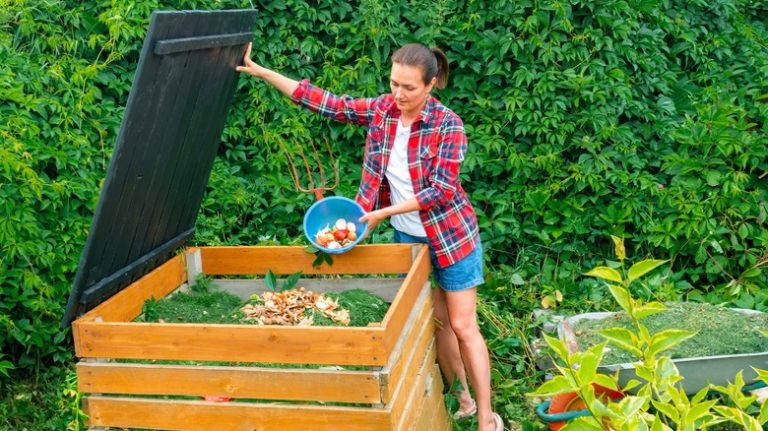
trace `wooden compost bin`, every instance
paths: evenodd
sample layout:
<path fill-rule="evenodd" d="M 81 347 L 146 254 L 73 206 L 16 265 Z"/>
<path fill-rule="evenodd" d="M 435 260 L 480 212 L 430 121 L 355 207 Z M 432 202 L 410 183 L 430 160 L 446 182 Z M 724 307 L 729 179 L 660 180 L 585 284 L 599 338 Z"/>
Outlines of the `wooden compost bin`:
<path fill-rule="evenodd" d="M 427 247 L 419 245 L 360 245 L 351 251 L 334 257 L 334 265 L 312 268 L 314 256 L 297 247 L 205 247 L 186 249 L 72 323 L 77 356 L 82 360 L 77 364 L 78 384 L 91 428 L 112 427 L 170 430 L 327 431 L 451 430 L 442 395 L 443 387 L 436 360 L 430 288 L 430 261 Z M 215 324 L 135 323 L 147 298 L 161 299 L 194 280 L 199 272 L 213 278 L 220 287 L 246 283 L 235 276 L 264 275 L 269 269 L 276 275 L 301 272 L 305 275 L 347 275 L 343 277 L 316 278 L 312 291 L 338 290 L 337 281 L 370 291 L 389 292 L 391 304 L 383 321 L 364 327 L 301 327 Z M 166 364 L 170 361 L 188 361 L 240 363 L 235 366 Z M 204 394 L 231 397 L 233 401 L 224 403 L 203 401 Z M 113 359 L 156 360 L 167 363 L 125 363 Z M 319 368 L 299 368 L 298 364 L 320 364 Z M 396 277 L 370 278 L 380 275 L 405 274 Z M 251 278 L 255 294 L 259 282 Z"/>

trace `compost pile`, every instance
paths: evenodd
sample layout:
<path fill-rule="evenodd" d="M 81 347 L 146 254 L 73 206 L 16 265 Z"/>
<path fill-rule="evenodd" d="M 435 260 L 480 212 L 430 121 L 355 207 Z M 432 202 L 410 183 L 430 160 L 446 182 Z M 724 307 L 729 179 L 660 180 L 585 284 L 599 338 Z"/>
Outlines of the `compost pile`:
<path fill-rule="evenodd" d="M 768 329 L 768 316 L 763 313 L 746 313 L 720 306 L 704 303 L 682 302 L 665 302 L 666 310 L 641 320 L 652 335 L 666 329 L 681 329 L 695 332 L 695 336 L 666 352 L 673 359 L 763 352 L 768 351 L 768 338 L 761 333 Z M 585 319 L 573 326 L 580 348 L 585 349 L 605 340 L 597 332 L 602 329 L 615 328 L 632 328 L 632 322 L 622 311 L 608 318 L 595 320 Z M 605 353 L 604 362 L 608 364 L 627 363 L 637 359 L 629 353 L 616 347 Z"/>
<path fill-rule="evenodd" d="M 337 301 L 327 296 L 300 288 L 278 292 L 265 292 L 252 303 L 248 303 L 240 309 L 246 320 L 250 320 L 262 325 L 285 325 L 308 326 L 314 324 L 314 313 L 318 313 L 330 319 L 334 322 L 344 325 L 350 325 L 350 314 L 348 310 L 342 308 Z"/>

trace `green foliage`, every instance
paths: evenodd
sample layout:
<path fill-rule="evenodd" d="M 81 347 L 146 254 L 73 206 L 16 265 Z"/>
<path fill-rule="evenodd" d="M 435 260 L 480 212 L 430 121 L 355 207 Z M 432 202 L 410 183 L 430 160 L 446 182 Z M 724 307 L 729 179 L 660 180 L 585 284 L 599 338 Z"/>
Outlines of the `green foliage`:
<path fill-rule="evenodd" d="M 86 429 L 84 412 L 80 409 L 80 394 L 77 389 L 76 370 L 72 367 L 53 367 L 42 371 L 34 378 L 15 379 L 0 390 L 0 430 L 17 431 L 80 431 Z"/>
<path fill-rule="evenodd" d="M 14 368 L 14 366 L 10 361 L 0 360 L 0 374 L 1 374 L 6 377 L 10 377 L 9 376 L 8 372 Z M 0 359 L 2 359 L 4 355 L 0 353 Z"/>
<path fill-rule="evenodd" d="M 591 416 L 577 418 L 567 423 L 563 430 L 602 430 L 631 431 L 642 430 L 661 431 L 665 430 L 692 431 L 704 429 L 726 422 L 737 424 L 748 430 L 760 430 L 768 415 L 763 407 L 756 418 L 748 410 L 756 400 L 755 395 L 744 395 L 744 381 L 740 372 L 734 382 L 726 387 L 708 385 L 690 398 L 680 385 L 685 383 L 674 363 L 664 352 L 677 346 L 693 335 L 690 331 L 668 329 L 652 334 L 640 320 L 664 310 L 663 304 L 646 303 L 631 296 L 629 285 L 664 262 L 645 259 L 632 266 L 625 278 L 619 273 L 596 268 L 585 274 L 601 278 L 607 282 L 614 299 L 633 322 L 633 328 L 614 328 L 601 331 L 606 341 L 595 345 L 582 352 L 571 352 L 565 341 L 547 336 L 545 340 L 559 364 L 555 364 L 558 375 L 538 387 L 530 396 L 549 397 L 574 391 L 584 402 Z M 604 349 L 608 343 L 633 354 L 637 360 L 633 364 L 637 379 L 631 379 L 621 389 L 629 393 L 617 402 L 595 396 L 595 385 L 616 390 L 618 375 L 598 374 L 598 367 L 603 358 Z M 705 398 L 709 390 L 720 393 L 721 397 L 713 399 Z M 765 372 L 760 372 L 759 377 L 765 381 Z M 619 256 L 624 261 L 623 251 Z"/>
<path fill-rule="evenodd" d="M 285 290 L 289 290 L 295 287 L 301 277 L 302 273 L 298 272 L 292 274 L 284 279 L 281 285 L 278 285 L 278 279 L 272 272 L 269 268 L 265 275 L 264 280 L 266 286 L 268 290 L 275 292 L 279 292 Z"/>
<path fill-rule="evenodd" d="M 191 284 L 190 290 L 195 293 L 206 293 L 210 291 L 211 285 L 211 278 L 205 274 L 201 273 L 195 277 L 195 283 Z"/>

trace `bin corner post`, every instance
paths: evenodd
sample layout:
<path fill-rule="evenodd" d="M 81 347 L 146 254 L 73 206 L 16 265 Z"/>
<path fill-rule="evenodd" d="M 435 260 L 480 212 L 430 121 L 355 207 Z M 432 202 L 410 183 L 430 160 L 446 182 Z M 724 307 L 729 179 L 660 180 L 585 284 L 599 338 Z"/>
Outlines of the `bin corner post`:
<path fill-rule="evenodd" d="M 203 272 L 202 259 L 200 249 L 195 249 L 191 251 L 185 252 L 185 258 L 187 273 L 187 283 L 190 288 L 194 287 L 197 284 L 198 278 Z"/>
<path fill-rule="evenodd" d="M 420 245 L 413 245 L 411 249 L 412 259 L 413 262 L 415 262 L 423 246 L 424 245 L 418 244 Z"/>

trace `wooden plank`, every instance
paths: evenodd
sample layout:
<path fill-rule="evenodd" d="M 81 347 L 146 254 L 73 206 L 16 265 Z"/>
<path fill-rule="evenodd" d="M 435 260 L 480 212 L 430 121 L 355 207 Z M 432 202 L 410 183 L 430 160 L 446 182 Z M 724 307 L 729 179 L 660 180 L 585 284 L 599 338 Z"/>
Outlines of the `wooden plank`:
<path fill-rule="evenodd" d="M 152 128 L 145 138 L 150 145 L 145 144 L 145 158 L 142 168 L 146 171 L 145 188 L 136 204 L 141 205 L 128 252 L 128 259 L 133 259 L 145 249 L 169 234 L 167 227 L 168 220 L 180 219 L 180 208 L 169 207 L 168 196 L 172 181 L 178 170 L 187 173 L 195 163 L 184 163 L 179 161 L 188 144 L 183 138 L 188 129 L 194 127 L 190 125 L 190 117 L 194 107 L 194 101 L 201 86 L 205 85 L 207 73 L 198 60 L 189 52 L 181 52 L 158 60 L 171 70 L 166 85 L 173 88 L 172 92 L 161 93 L 154 101 L 161 110 L 159 114 L 162 120 L 156 120 L 146 126 Z M 197 32 L 205 32 L 209 19 L 202 23 L 198 23 Z M 186 225 L 183 229 L 194 228 Z"/>
<path fill-rule="evenodd" d="M 433 431 L 437 430 L 444 431 L 451 429 L 451 424 L 448 417 L 442 393 L 443 387 L 441 375 L 438 366 L 434 364 L 433 368 L 431 381 L 432 385 L 428 390 L 429 394 L 420 412 L 417 416 L 417 423 L 410 429 L 414 431 Z"/>
<path fill-rule="evenodd" d="M 332 431 L 346 430 L 365 431 L 391 431 L 389 412 L 383 409 L 344 407 L 326 407 L 320 406 L 243 403 L 239 402 L 220 403 L 196 401 L 139 399 L 139 398 L 86 397 L 83 401 L 89 417 L 89 425 L 179 431 Z"/>
<path fill-rule="evenodd" d="M 160 57 L 152 55 L 150 51 L 154 45 L 148 38 L 165 40 L 166 36 L 148 35 L 137 69 L 137 76 L 130 93 L 146 94 L 147 100 L 142 104 L 132 104 L 130 98 L 125 111 L 121 131 L 126 133 L 125 141 L 121 147 L 136 147 L 125 160 L 127 167 L 119 178 L 122 183 L 119 191 L 113 189 L 106 199 L 119 200 L 119 204 L 112 207 L 116 209 L 115 218 L 109 219 L 112 229 L 105 241 L 103 261 L 113 272 L 143 253 L 135 247 L 136 235 L 145 227 L 160 220 L 151 220 L 152 206 L 157 198 L 158 186 L 163 182 L 157 178 L 165 176 L 168 157 L 176 142 L 160 140 L 168 129 L 175 129 L 172 125 L 166 122 L 171 115 L 179 98 L 184 97 L 181 86 L 175 83 L 185 83 L 193 73 L 185 73 L 186 55 L 176 55 Z M 197 30 L 193 26 L 198 22 L 193 15 L 179 15 L 174 19 L 169 19 L 161 25 L 159 17 L 157 28 L 171 33 L 176 37 L 192 36 Z M 144 75 L 139 81 L 139 71 L 145 68 L 156 67 L 158 67 L 151 76 Z M 150 250 L 155 247 L 150 244 L 146 249 Z M 168 233 L 169 238 L 177 233 Z M 157 243 L 166 242 L 166 237 Z M 165 214 L 167 218 L 173 215 Z M 140 239 L 143 243 L 144 235 Z"/>
<path fill-rule="evenodd" d="M 156 14 L 151 19 L 134 78 L 132 89 L 129 95 L 117 140 L 104 183 L 84 254 L 86 258 L 93 258 L 99 265 L 98 272 L 86 275 L 85 286 L 92 285 L 100 279 L 107 270 L 103 256 L 110 246 L 108 238 L 115 239 L 118 231 L 128 223 L 115 223 L 114 220 L 123 220 L 133 197 L 132 192 L 129 197 L 125 189 L 126 185 L 130 180 L 143 185 L 144 174 L 136 172 L 132 173 L 136 168 L 135 163 L 145 146 L 129 144 L 133 142 L 142 142 L 141 137 L 145 132 L 143 128 L 131 126 L 135 124 L 152 124 L 157 116 L 158 105 L 151 102 L 163 89 L 169 71 L 162 62 L 147 61 L 151 54 L 150 40 L 170 37 L 175 27 L 163 24 Z M 133 105 L 143 109 L 132 109 Z M 97 238 L 101 241 L 90 241 Z"/>
<path fill-rule="evenodd" d="M 161 323 L 79 322 L 80 343 L 76 344 L 76 354 L 80 357 L 103 357 L 107 358 L 255 362 L 269 362 L 293 364 L 309 364 L 383 366 L 387 360 L 383 344 L 384 329 L 377 327 L 300 327 L 206 324 L 173 324 Z"/>
<path fill-rule="evenodd" d="M 298 272 L 305 274 L 396 274 L 407 273 L 411 268 L 411 244 L 377 244 L 357 246 L 348 252 L 338 255 L 333 255 L 333 266 L 324 264 L 317 268 L 312 267 L 315 256 L 304 251 L 303 246 L 236 247 L 201 247 L 204 274 L 213 275 L 231 275 L 264 274 L 270 269 L 275 274 L 283 275 Z"/>
<path fill-rule="evenodd" d="M 240 46 L 233 46 L 221 49 L 222 59 L 217 60 L 227 67 L 221 68 L 215 66 L 208 69 L 213 72 L 211 77 L 213 82 L 219 82 L 228 91 L 221 91 L 211 86 L 202 90 L 199 95 L 196 112 L 192 121 L 199 126 L 189 132 L 186 138 L 192 143 L 191 151 L 187 152 L 183 157 L 200 157 L 203 162 L 195 164 L 187 180 L 174 185 L 172 192 L 169 196 L 169 201 L 182 208 L 180 226 L 194 225 L 208 183 L 208 179 L 218 152 L 218 146 L 206 146 L 205 143 L 211 140 L 220 141 L 226 121 L 227 110 L 231 104 L 237 85 L 238 80 L 241 74 L 234 72 L 236 66 L 243 64 L 243 58 L 246 48 L 244 44 Z M 222 28 L 237 29 L 241 31 L 251 31 L 254 20 L 238 16 L 238 23 L 225 23 Z M 211 122 L 208 105 L 212 106 L 211 111 L 219 115 L 222 121 L 218 122 Z M 213 56 L 208 56 L 207 61 L 217 61 Z M 196 150 L 198 143 L 202 144 L 202 151 Z"/>
<path fill-rule="evenodd" d="M 82 322 L 92 321 L 99 317 L 106 322 L 130 322 L 141 313 L 142 306 L 146 300 L 152 298 L 160 299 L 187 281 L 184 255 L 177 255 L 156 269 L 135 282 L 131 285 L 87 313 L 78 320 Z"/>
<path fill-rule="evenodd" d="M 384 318 L 382 324 L 386 329 L 386 333 L 384 342 L 388 353 L 392 351 L 403 330 L 404 326 L 416 300 L 423 286 L 429 279 L 431 271 L 431 265 L 429 253 L 427 246 L 418 246 L 420 250 L 404 281 L 402 286 Z"/>
<path fill-rule="evenodd" d="M 155 231 L 148 234 L 150 239 L 167 230 L 178 230 L 188 226 L 193 226 L 218 149 L 221 135 L 225 125 L 227 112 L 234 94 L 239 74 L 234 71 L 235 67 L 241 64 L 245 49 L 245 42 L 238 46 L 231 46 L 202 51 L 194 51 L 190 53 L 190 62 L 205 80 L 197 86 L 185 105 L 188 124 L 182 135 L 181 146 L 176 155 L 171 182 L 165 190 L 165 198 L 162 202 L 163 211 L 174 211 L 174 218 L 162 217 Z M 243 16 L 216 14 L 214 18 L 206 21 L 208 28 L 217 31 L 238 29 L 242 31 L 250 30 L 251 24 L 243 22 Z"/>
<path fill-rule="evenodd" d="M 433 358 L 432 362 L 424 363 L 417 379 L 423 378 L 422 374 L 427 376 L 424 379 L 424 383 L 413 389 L 410 393 L 399 422 L 395 422 L 397 425 L 396 429 L 399 431 L 408 431 L 413 429 L 419 420 L 421 415 L 425 413 L 423 409 L 426 404 L 428 399 L 432 396 L 432 392 L 435 385 L 434 378 L 441 379 L 440 374 L 435 372 L 436 365 L 434 363 L 434 358 L 436 354 L 436 349 L 432 349 L 435 350 L 427 356 Z M 393 421 L 397 420 L 393 414 Z M 429 428 L 431 431 L 435 428 Z"/>
<path fill-rule="evenodd" d="M 388 404 L 398 386 L 402 384 L 402 373 L 409 366 L 413 366 L 424 357 L 426 349 L 434 334 L 434 327 L 432 319 L 433 311 L 432 306 L 431 287 L 426 283 L 414 307 L 403 334 L 389 357 L 388 363 L 383 372 L 381 389 L 383 402 Z"/>
<path fill-rule="evenodd" d="M 251 41 L 253 37 L 253 33 L 249 32 L 224 34 L 212 36 L 200 36 L 196 37 L 159 40 L 155 43 L 154 53 L 158 55 L 165 55 L 178 52 L 207 49 L 242 44 Z"/>
<path fill-rule="evenodd" d="M 358 289 L 366 291 L 388 302 L 392 303 L 402 283 L 403 278 L 392 278 L 375 277 L 371 278 L 302 278 L 296 283 L 296 287 L 303 287 L 308 290 L 318 293 L 337 293 L 353 289 Z M 211 279 L 211 285 L 222 290 L 237 296 L 244 300 L 248 299 L 254 294 L 261 294 L 268 290 L 263 279 Z"/>
<path fill-rule="evenodd" d="M 88 309 L 96 306 L 112 296 L 123 288 L 128 286 L 130 282 L 134 281 L 154 270 L 159 265 L 171 258 L 175 249 L 182 246 L 194 233 L 194 229 L 189 229 L 175 237 L 153 250 L 142 255 L 123 268 L 121 268 L 87 289 L 81 295 L 80 302 Z"/>
<path fill-rule="evenodd" d="M 370 371 L 355 371 L 243 367 L 163 365 L 139 364 L 78 362 L 77 367 L 79 391 L 86 393 L 148 395 L 185 395 L 192 396 L 215 395 L 236 398 L 248 398 L 272 400 L 287 400 L 362 403 L 368 404 L 381 403 L 378 373 Z"/>
<path fill-rule="evenodd" d="M 408 415 L 408 411 L 414 404 L 417 396 L 421 396 L 424 394 L 428 375 L 430 375 L 436 360 L 436 350 L 434 340 L 428 348 L 427 353 L 421 361 L 414 364 L 408 369 L 404 375 L 404 380 L 407 384 L 400 385 L 392 401 L 386 406 L 391 409 L 392 419 L 392 423 L 395 425 L 393 429 L 399 430 L 401 423 Z"/>

